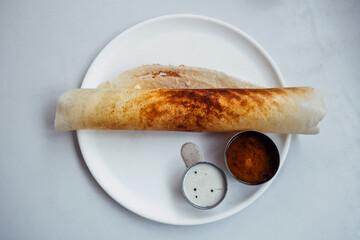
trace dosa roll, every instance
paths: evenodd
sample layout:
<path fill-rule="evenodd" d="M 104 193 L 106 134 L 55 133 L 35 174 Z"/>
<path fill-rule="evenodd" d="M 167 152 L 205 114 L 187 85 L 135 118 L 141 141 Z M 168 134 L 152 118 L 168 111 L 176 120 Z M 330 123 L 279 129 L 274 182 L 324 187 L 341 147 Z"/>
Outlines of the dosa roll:
<path fill-rule="evenodd" d="M 308 87 L 300 87 L 298 88 L 246 89 L 163 89 L 141 90 L 97 89 L 76 89 L 67 91 L 60 96 L 58 103 L 55 121 L 55 130 L 98 129 L 158 130 L 202 132 L 226 132 L 231 131 L 254 130 L 270 133 L 278 133 L 317 134 L 319 130 L 317 125 L 325 115 L 326 109 L 322 97 L 315 89 Z"/>

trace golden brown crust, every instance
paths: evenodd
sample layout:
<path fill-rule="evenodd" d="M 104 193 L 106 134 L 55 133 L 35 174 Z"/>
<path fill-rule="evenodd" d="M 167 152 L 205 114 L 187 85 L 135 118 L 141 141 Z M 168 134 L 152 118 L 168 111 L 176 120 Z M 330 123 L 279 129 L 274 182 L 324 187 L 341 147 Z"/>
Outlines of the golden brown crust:
<path fill-rule="evenodd" d="M 86 97 L 87 101 L 82 100 L 81 105 L 74 105 L 72 110 L 68 110 L 74 117 L 79 113 L 74 125 L 70 124 L 70 129 L 131 129 L 154 130 L 188 131 L 201 132 L 207 131 L 212 132 L 227 131 L 256 130 L 265 132 L 288 133 L 318 133 L 317 123 L 325 116 L 325 107 L 321 97 L 313 88 L 285 88 L 281 89 L 165 89 L 143 90 L 79 89 L 67 94 L 71 102 L 77 101 L 77 96 Z M 66 121 L 66 117 L 61 119 Z M 62 105 L 70 105 L 63 103 Z"/>

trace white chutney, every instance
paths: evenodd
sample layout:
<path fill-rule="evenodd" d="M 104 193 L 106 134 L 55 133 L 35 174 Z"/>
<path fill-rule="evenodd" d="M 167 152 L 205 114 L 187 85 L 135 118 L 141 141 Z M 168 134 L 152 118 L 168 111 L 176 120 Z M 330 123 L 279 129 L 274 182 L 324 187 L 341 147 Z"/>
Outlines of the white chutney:
<path fill-rule="evenodd" d="M 184 177 L 183 182 L 183 190 L 185 198 L 191 203 L 196 206 L 202 208 L 210 208 L 217 205 L 218 203 L 222 201 L 226 194 L 227 190 L 227 184 L 226 179 L 222 171 L 217 167 L 212 164 L 204 162 L 199 162 L 201 163 L 196 164 L 189 168 Z"/>

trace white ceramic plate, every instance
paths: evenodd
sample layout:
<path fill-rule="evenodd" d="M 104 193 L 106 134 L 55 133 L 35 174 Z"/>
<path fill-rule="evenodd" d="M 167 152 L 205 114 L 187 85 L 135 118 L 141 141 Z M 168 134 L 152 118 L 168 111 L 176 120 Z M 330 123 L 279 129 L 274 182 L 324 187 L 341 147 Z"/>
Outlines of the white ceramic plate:
<path fill-rule="evenodd" d="M 149 219 L 164 223 L 180 225 L 193 225 L 207 223 L 228 217 L 240 211 L 256 200 L 269 186 L 272 182 L 259 186 L 247 186 L 236 181 L 227 173 L 229 183 L 227 196 L 219 206 L 211 210 L 198 210 L 188 204 L 181 194 L 180 181 L 185 170 L 185 166 L 180 156 L 180 148 L 184 142 L 193 142 L 201 148 L 204 160 L 215 163 L 226 172 L 223 157 L 224 146 L 234 133 L 195 133 L 139 131 L 115 131 L 81 130 L 78 134 L 79 145 L 86 163 L 94 177 L 105 191 L 115 200 L 123 206 L 135 213 Z M 164 64 L 196 66 L 218 70 L 267 87 L 280 87 L 285 85 L 278 69 L 267 53 L 253 40 L 247 35 L 233 26 L 215 19 L 194 15 L 171 15 L 151 19 L 136 25 L 120 34 L 103 49 L 91 65 L 82 84 L 81 88 L 94 88 L 104 81 L 113 79 L 123 71 L 145 64 Z M 278 146 L 281 157 L 281 166 L 285 159 L 291 140 L 291 135 L 274 135 L 269 135 Z"/>

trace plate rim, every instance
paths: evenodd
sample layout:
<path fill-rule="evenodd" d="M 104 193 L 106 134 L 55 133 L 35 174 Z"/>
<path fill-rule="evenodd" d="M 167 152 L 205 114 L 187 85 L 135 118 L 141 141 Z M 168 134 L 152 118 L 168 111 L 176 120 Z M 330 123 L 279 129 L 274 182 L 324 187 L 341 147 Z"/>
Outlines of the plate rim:
<path fill-rule="evenodd" d="M 91 163 L 92 162 L 87 161 L 87 155 L 84 144 L 83 136 L 82 134 L 83 130 L 77 130 L 76 132 L 78 144 L 85 163 L 93 177 L 96 181 L 106 193 L 110 197 L 124 208 L 133 213 L 145 218 L 159 223 L 183 226 L 188 226 L 205 224 L 210 223 L 227 218 L 237 213 L 246 208 L 258 199 L 270 186 L 277 176 L 286 160 L 287 155 L 291 144 L 292 134 L 286 134 L 285 142 L 282 154 L 283 161 L 280 162 L 279 170 L 278 171 L 271 181 L 270 181 L 261 188 L 241 205 L 232 209 L 225 214 L 219 214 L 215 216 L 211 216 L 207 218 L 197 219 L 194 221 L 188 221 L 184 222 L 174 221 L 169 219 L 166 221 L 158 219 L 138 211 L 121 200 L 112 195 L 110 190 L 99 176 L 95 172 Z M 86 80 L 93 69 L 95 64 L 112 44 L 117 41 L 125 35 L 132 31 L 134 31 L 143 26 L 151 23 L 168 19 L 189 19 L 206 21 L 215 24 L 219 25 L 232 31 L 242 36 L 260 52 L 268 62 L 275 73 L 282 87 L 285 87 L 285 81 L 279 69 L 271 57 L 262 46 L 246 33 L 233 25 L 224 21 L 211 17 L 195 14 L 171 14 L 169 15 L 165 15 L 152 18 L 142 21 L 132 26 L 121 32 L 104 46 L 91 63 L 82 81 L 80 88 L 83 88 L 87 81 Z"/>

